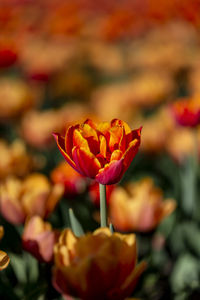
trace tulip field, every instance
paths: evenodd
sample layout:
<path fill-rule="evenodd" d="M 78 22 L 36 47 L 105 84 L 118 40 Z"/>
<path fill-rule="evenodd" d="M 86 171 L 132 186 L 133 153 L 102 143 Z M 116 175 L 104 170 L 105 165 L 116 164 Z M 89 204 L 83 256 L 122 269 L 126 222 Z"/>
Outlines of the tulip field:
<path fill-rule="evenodd" d="M 60 0 L 0 0 L 0 300 L 184 300 L 195 300 L 200 299 L 200 133 L 200 4 L 198 0 L 161 0 L 126 0 L 122 1 Z"/>

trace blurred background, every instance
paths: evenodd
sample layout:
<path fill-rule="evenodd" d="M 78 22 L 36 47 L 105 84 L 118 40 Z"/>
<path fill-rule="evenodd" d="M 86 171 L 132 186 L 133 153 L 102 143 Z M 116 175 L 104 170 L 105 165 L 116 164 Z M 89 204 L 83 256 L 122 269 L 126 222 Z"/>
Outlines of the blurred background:
<path fill-rule="evenodd" d="M 20 207 L 20 214 L 10 208 L 9 204 L 2 204 L 0 222 L 4 227 L 5 235 L 1 242 L 0 247 L 9 254 L 11 261 L 10 265 L 0 276 L 0 299 L 61 299 L 51 285 L 51 271 L 43 265 L 37 265 L 37 261 L 22 249 L 21 238 L 26 217 L 32 215 L 29 198 L 36 202 L 33 190 L 40 185 L 49 193 L 58 183 L 64 186 L 64 192 L 53 190 L 54 200 L 58 205 L 48 218 L 52 226 L 60 229 L 69 226 L 67 211 L 72 206 L 85 231 L 96 229 L 99 221 L 98 207 L 99 203 L 98 186 L 67 169 L 52 137 L 52 132 L 64 132 L 73 122 L 81 122 L 88 118 L 98 121 L 109 121 L 115 117 L 125 121 L 133 128 L 143 127 L 140 151 L 118 187 L 109 187 L 109 215 L 116 229 L 123 232 L 137 232 L 139 258 L 148 261 L 148 267 L 141 279 L 134 295 L 142 299 L 200 299 L 200 205 L 198 197 L 200 129 L 178 126 L 170 109 L 171 104 L 179 98 L 200 97 L 200 0 L 125 0 L 121 1 L 89 0 L 0 0 L 0 160 L 1 202 L 9 194 L 13 202 L 18 201 L 15 208 L 23 204 L 23 214 Z M 43 176 L 39 184 L 33 183 L 30 178 L 34 172 Z M 127 197 L 133 199 L 135 204 L 128 209 Z M 48 216 L 49 211 L 40 210 L 39 214 L 44 218 Z M 195 151 L 197 160 L 191 162 Z M 24 201 L 21 196 L 27 193 L 27 197 Z M 128 197 L 122 189 L 127 189 Z M 129 222 L 129 210 L 132 214 Z"/>

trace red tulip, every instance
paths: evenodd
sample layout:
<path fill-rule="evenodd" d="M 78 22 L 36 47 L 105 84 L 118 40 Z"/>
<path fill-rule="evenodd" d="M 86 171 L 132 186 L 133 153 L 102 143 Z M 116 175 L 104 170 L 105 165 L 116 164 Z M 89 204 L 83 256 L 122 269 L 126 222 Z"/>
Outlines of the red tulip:
<path fill-rule="evenodd" d="M 141 128 L 132 131 L 125 122 L 114 118 L 110 123 L 104 122 L 97 124 L 88 119 L 84 123 L 69 127 L 64 137 L 57 133 L 54 134 L 59 150 L 66 160 L 76 171 L 85 176 L 95 179 L 100 183 L 105 185 L 108 184 L 114 184 L 118 182 L 130 165 L 133 159 L 137 153 L 140 145 Z"/>
<path fill-rule="evenodd" d="M 198 97 L 193 97 L 195 98 L 187 99 L 182 99 L 176 102 L 172 105 L 172 112 L 176 120 L 179 125 L 184 126 L 194 127 L 200 124 L 200 98 Z"/>

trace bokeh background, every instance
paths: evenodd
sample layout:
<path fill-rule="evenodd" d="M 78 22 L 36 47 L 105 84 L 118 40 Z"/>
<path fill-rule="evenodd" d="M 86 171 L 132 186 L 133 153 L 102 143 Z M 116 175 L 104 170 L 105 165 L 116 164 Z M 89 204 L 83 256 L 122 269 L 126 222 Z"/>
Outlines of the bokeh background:
<path fill-rule="evenodd" d="M 0 200 L 11 197 L 17 208 L 22 205 L 24 210 L 18 214 L 8 203 L 1 207 L 0 224 L 4 226 L 5 235 L 1 242 L 1 248 L 9 254 L 11 261 L 9 267 L 0 274 L 0 299 L 62 299 L 51 285 L 51 266 L 40 263 L 22 248 L 21 238 L 23 231 L 23 225 L 27 217 L 35 213 L 40 192 L 48 194 L 58 206 L 45 209 L 40 208 L 39 213 L 43 218 L 47 217 L 52 226 L 59 229 L 69 226 L 68 208 L 72 207 L 85 231 L 93 230 L 99 226 L 99 210 L 98 187 L 95 183 L 75 174 L 65 166 L 59 164 L 63 161 L 52 136 L 52 132 L 63 132 L 72 124 L 83 121 L 88 118 L 98 121 L 109 121 L 114 118 L 123 119 L 133 128 L 143 126 L 140 150 L 118 187 L 109 188 L 108 202 L 110 217 L 116 230 L 127 232 L 135 232 L 137 236 L 139 259 L 145 259 L 148 265 L 133 295 L 142 299 L 200 299 L 200 205 L 198 194 L 199 169 L 197 160 L 191 163 L 195 150 L 198 158 L 200 143 L 200 129 L 195 127 L 196 145 L 194 141 L 194 128 L 177 126 L 169 106 L 179 98 L 200 97 L 200 2 L 196 0 L 126 0 L 122 1 L 110 0 L 75 0 L 71 1 L 57 0 L 0 0 L 0 167 L 1 193 Z M 36 172 L 44 177 L 38 179 L 30 178 Z M 59 190 L 58 184 L 64 185 L 64 193 Z M 133 205 L 128 206 L 128 197 L 134 201 Z M 129 196 L 124 192 L 126 184 Z"/>

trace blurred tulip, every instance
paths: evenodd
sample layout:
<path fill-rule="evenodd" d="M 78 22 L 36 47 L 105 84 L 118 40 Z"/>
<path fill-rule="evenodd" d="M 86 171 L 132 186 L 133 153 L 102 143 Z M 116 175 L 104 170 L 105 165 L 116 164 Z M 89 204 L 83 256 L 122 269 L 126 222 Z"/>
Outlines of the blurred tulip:
<path fill-rule="evenodd" d="M 200 124 L 200 97 L 196 96 L 195 97 L 187 99 L 181 99 L 177 101 L 171 105 L 171 110 L 174 117 L 178 124 L 183 126 L 194 127 Z"/>
<path fill-rule="evenodd" d="M 194 134 L 192 129 L 191 128 L 181 127 L 177 127 L 172 131 L 170 135 L 170 139 L 167 139 L 166 144 L 166 150 L 175 161 L 180 164 L 184 163 L 184 161 L 196 151 L 199 152 L 196 154 L 200 154 L 200 131 L 198 127 L 197 130 L 197 137 L 196 135 L 197 141 L 197 145 L 195 145 L 194 140 Z M 195 149 L 195 147 L 196 146 L 199 148 Z"/>
<path fill-rule="evenodd" d="M 48 180 L 44 175 L 37 173 L 27 176 L 25 180 L 20 180 L 13 177 L 7 178 L 5 182 L 1 184 L 0 189 L 0 213 L 10 222 L 14 224 L 20 224 L 24 222 L 27 216 L 38 215 L 45 219 L 54 209 L 57 203 L 60 199 L 63 193 L 64 189 L 62 185 L 58 184 L 52 186 Z"/>
<path fill-rule="evenodd" d="M 108 228 L 102 228 L 95 231 L 93 234 L 89 233 L 79 238 L 75 237 L 71 230 L 66 229 L 62 233 L 57 244 L 54 246 L 55 264 L 53 275 L 53 284 L 56 289 L 65 296 L 69 295 L 86 300 L 94 299 L 120 300 L 124 299 L 131 294 L 137 282 L 139 277 L 147 265 L 143 262 L 137 265 L 136 242 L 135 234 L 124 235 L 117 233 L 112 234 Z"/>
<path fill-rule="evenodd" d="M 68 164 L 64 161 L 63 160 L 51 173 L 51 178 L 54 183 L 57 184 L 59 183 L 64 185 L 65 190 L 65 194 L 74 196 L 78 194 L 80 194 L 84 192 L 86 188 L 86 178 L 77 172 Z"/>
<path fill-rule="evenodd" d="M 0 79 L 0 118 L 4 119 L 8 119 L 17 117 L 32 107 L 36 105 L 37 101 L 41 98 L 41 90 L 35 87 L 34 89 L 24 81 L 18 78 L 13 78 L 5 77 Z"/>
<path fill-rule="evenodd" d="M 21 132 L 22 135 L 27 142 L 31 145 L 37 148 L 42 149 L 49 146 L 53 141 L 51 134 L 53 130 L 61 130 L 63 127 L 64 120 L 60 117 L 60 112 L 52 109 L 53 110 L 41 111 L 31 111 L 25 115 L 22 121 Z"/>
<path fill-rule="evenodd" d="M 114 119 L 110 123 L 104 122 L 97 124 L 88 119 L 84 123 L 69 127 L 64 137 L 57 133 L 54 134 L 59 150 L 69 164 L 78 172 L 83 175 L 96 180 L 103 185 L 117 183 L 121 178 L 130 165 L 134 157 L 137 153 L 140 145 L 141 128 L 132 131 L 126 123 L 120 120 Z"/>
<path fill-rule="evenodd" d="M 10 49 L 7 47 L 1 47 L 0 45 L 0 68 L 4 68 L 12 66 L 16 61 L 17 59 L 17 54 L 15 50 L 14 49 Z"/>
<path fill-rule="evenodd" d="M 89 196 L 93 204 L 98 207 L 100 206 L 100 198 L 99 185 L 96 181 L 92 181 L 90 185 L 89 186 L 89 192 L 88 190 Z M 115 185 L 108 185 L 106 188 L 106 197 L 107 205 L 109 205 L 110 197 L 115 187 Z"/>
<path fill-rule="evenodd" d="M 48 263 L 53 261 L 53 248 L 56 243 L 57 243 L 59 235 L 59 233 L 57 230 L 53 230 L 51 224 L 47 222 L 44 222 L 41 217 L 37 216 L 32 216 L 25 224 L 24 231 L 22 237 L 23 248 L 27 251 L 29 252 L 41 262 L 45 262 Z"/>
<path fill-rule="evenodd" d="M 156 227 L 165 217 L 172 213 L 176 206 L 174 199 L 168 199 L 163 202 L 163 193 L 159 188 L 155 187 L 151 178 L 146 178 L 135 183 L 129 183 L 125 188 L 121 187 L 117 187 L 113 192 L 111 196 L 110 203 L 110 215 L 111 221 L 114 226 L 117 230 L 124 231 L 138 231 L 145 232 L 150 231 Z"/>
<path fill-rule="evenodd" d="M 57 131 L 61 132 L 67 128 L 72 122 L 80 118 L 84 115 L 88 115 L 88 110 L 84 108 L 84 106 L 78 103 L 74 103 L 72 104 L 68 104 L 64 106 L 59 109 L 52 109 L 41 111 L 31 111 L 25 114 L 24 118 L 22 120 L 21 129 L 21 133 L 24 138 L 28 143 L 36 148 L 43 149 L 50 147 L 53 143 L 52 132 Z"/>
<path fill-rule="evenodd" d="M 0 250 L 0 271 L 6 268 L 8 265 L 10 261 L 9 257 L 8 256 L 5 252 Z M 4 234 L 4 230 L 2 226 L 0 226 L 0 240 L 1 240 Z"/>
<path fill-rule="evenodd" d="M 15 175 L 20 176 L 20 177 L 25 175 L 33 169 L 34 165 L 34 161 L 33 159 L 27 152 L 24 142 L 20 140 L 14 140 L 12 144 L 8 145 L 4 140 L 0 140 L 0 158 L 1 156 L 0 163 L 0 180 L 6 179 L 5 178 L 9 175 Z"/>
<path fill-rule="evenodd" d="M 24 40 L 21 46 L 20 62 L 23 69 L 28 78 L 38 81 L 48 81 L 52 74 L 62 69 L 64 64 L 68 62 L 68 61 L 73 55 L 74 46 L 70 45 L 63 40 L 60 41 L 51 39 L 45 40 L 47 39 L 41 39 L 39 36 L 35 39 L 31 37 Z"/>
<path fill-rule="evenodd" d="M 95 112 L 100 119 L 105 119 L 120 118 L 126 121 L 130 121 L 134 118 L 135 119 L 138 115 L 138 111 L 132 100 L 133 100 L 134 91 L 132 88 L 132 84 L 131 80 L 126 82 L 121 83 L 100 86 L 99 88 L 95 89 L 93 93 L 92 92 L 91 104 Z"/>

